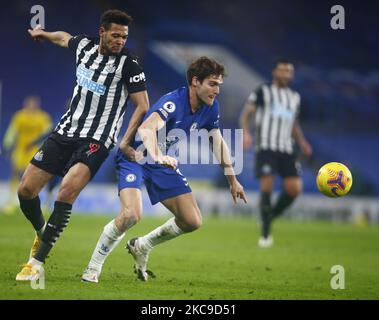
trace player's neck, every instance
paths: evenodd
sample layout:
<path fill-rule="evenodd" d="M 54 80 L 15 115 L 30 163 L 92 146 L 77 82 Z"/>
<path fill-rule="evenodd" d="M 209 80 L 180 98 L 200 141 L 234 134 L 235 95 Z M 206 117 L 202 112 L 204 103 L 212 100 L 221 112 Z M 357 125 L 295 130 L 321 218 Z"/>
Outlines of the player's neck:
<path fill-rule="evenodd" d="M 102 45 L 102 42 L 100 38 L 100 40 L 98 50 L 98 52 L 102 55 L 107 56 L 109 56 L 114 55 L 108 51 L 105 46 Z"/>
<path fill-rule="evenodd" d="M 288 86 L 289 85 L 284 85 L 280 84 L 277 80 L 274 79 L 272 82 L 273 84 L 279 88 L 287 88 Z"/>
<path fill-rule="evenodd" d="M 191 111 L 194 113 L 199 109 L 201 105 L 201 101 L 198 98 L 195 91 L 190 88 L 189 93 L 189 102 Z"/>
<path fill-rule="evenodd" d="M 98 50 L 101 55 L 109 55 L 108 51 L 103 47 L 102 47 L 100 43 Z"/>

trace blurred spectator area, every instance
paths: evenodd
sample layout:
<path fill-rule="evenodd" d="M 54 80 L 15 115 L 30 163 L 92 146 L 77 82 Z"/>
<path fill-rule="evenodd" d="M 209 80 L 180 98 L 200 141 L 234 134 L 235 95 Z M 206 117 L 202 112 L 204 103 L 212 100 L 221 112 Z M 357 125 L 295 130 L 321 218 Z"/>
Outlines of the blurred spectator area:
<path fill-rule="evenodd" d="M 313 2 L 297 0 L 235 1 L 142 1 L 137 0 L 119 1 L 86 1 L 38 1 L 45 9 L 47 30 L 64 30 L 74 34 L 97 35 L 100 13 L 106 9 L 113 8 L 126 9 L 134 18 L 127 46 L 139 55 L 148 79 L 148 87 L 151 103 L 163 94 L 187 83 L 185 77 L 180 54 L 166 59 L 156 50 L 157 44 L 163 46 L 167 43 L 191 47 L 204 45 L 225 50 L 226 54 L 221 55 L 221 50 L 213 49 L 221 57 L 233 57 L 233 66 L 243 66 L 244 76 L 251 75 L 251 82 L 234 80 L 243 75 L 237 67 L 229 68 L 228 61 L 224 61 L 229 75 L 225 80 L 225 89 L 220 97 L 222 123 L 225 128 L 238 128 L 238 116 L 250 91 L 262 81 L 270 81 L 273 64 L 276 58 L 285 57 L 293 61 L 296 69 L 296 78 L 292 86 L 302 94 L 301 122 L 306 135 L 314 145 L 315 157 L 310 161 L 303 161 L 305 192 L 317 192 L 314 182 L 318 167 L 325 162 L 340 161 L 351 167 L 354 177 L 353 193 L 373 195 L 379 195 L 379 181 L 374 175 L 379 157 L 379 44 L 377 40 L 378 26 L 377 14 L 379 6 L 377 1 L 342 1 L 346 16 L 346 30 L 333 31 L 330 27 L 332 1 Z M 2 82 L 2 107 L 0 134 L 1 139 L 13 113 L 21 107 L 22 100 L 27 94 L 41 95 L 43 108 L 48 111 L 57 122 L 71 96 L 75 81 L 73 54 L 46 43 L 38 44 L 31 41 L 27 32 L 31 18 L 30 9 L 34 3 L 27 1 L 10 1 L 6 9 L 0 12 L 0 24 L 3 32 L 3 42 L 7 46 L 2 51 L 0 78 Z M 245 167 L 241 179 L 248 189 L 256 189 L 257 184 L 252 174 L 253 153 L 248 151 L 245 155 Z M 217 182 L 220 175 L 219 168 L 199 171 L 187 166 L 183 171 L 190 178 L 207 178 Z M 110 157 L 95 178 L 96 182 L 111 181 L 114 177 L 112 156 Z M 0 180 L 10 176 L 9 161 L 2 155 L 0 159 Z M 134 109 L 129 107 L 127 118 Z"/>

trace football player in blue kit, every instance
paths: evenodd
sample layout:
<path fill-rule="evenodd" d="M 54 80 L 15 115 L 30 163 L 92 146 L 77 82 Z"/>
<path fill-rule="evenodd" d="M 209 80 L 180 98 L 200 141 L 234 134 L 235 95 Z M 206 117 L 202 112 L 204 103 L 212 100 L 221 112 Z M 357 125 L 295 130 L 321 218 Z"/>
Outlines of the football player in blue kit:
<path fill-rule="evenodd" d="M 119 149 L 116 159 L 116 166 L 119 178 L 118 183 L 121 208 L 119 215 L 105 226 L 96 246 L 90 261 L 82 276 L 82 281 L 97 282 L 106 258 L 122 239 L 126 231 L 136 224 L 141 218 L 142 212 L 142 202 L 141 187 L 144 182 L 152 204 L 160 202 L 175 216 L 146 235 L 129 240 L 126 246 L 135 261 L 134 268 L 140 280 L 147 281 L 150 273 L 147 269 L 147 265 L 149 254 L 152 248 L 159 244 L 199 228 L 202 223 L 202 216 L 187 180 L 179 171 L 177 159 L 166 154 L 167 149 L 173 144 L 178 143 L 179 138 L 172 139 L 169 132 L 175 129 L 180 129 L 188 135 L 191 130 L 206 129 L 213 142 L 213 152 L 222 167 L 230 186 L 230 191 L 235 203 L 239 197 L 246 202 L 246 197 L 243 188 L 236 178 L 233 168 L 229 151 L 219 129 L 219 104 L 215 97 L 219 94 L 225 71 L 223 66 L 216 61 L 207 57 L 201 57 L 196 60 L 188 67 L 187 72 L 188 87 L 182 87 L 161 97 L 158 101 L 146 114 L 143 121 L 138 130 L 140 141 L 136 139 L 134 143 L 135 154 L 133 159 L 127 158 Z M 160 130 L 166 130 L 168 139 L 162 145 L 158 140 Z M 148 161 L 143 164 L 138 159 L 142 157 L 141 146 L 146 150 L 144 160 L 149 157 Z"/>

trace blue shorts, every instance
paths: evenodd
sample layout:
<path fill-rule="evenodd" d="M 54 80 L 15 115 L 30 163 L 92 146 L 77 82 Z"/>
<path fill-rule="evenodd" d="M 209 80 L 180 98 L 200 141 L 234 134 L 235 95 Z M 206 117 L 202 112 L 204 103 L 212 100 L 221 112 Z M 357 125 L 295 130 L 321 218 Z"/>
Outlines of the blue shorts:
<path fill-rule="evenodd" d="M 119 191 L 126 188 L 136 188 L 140 189 L 144 182 L 151 202 L 153 205 L 164 200 L 183 194 L 192 192 L 187 180 L 180 172 L 179 169 L 173 170 L 157 164 L 146 164 L 142 165 L 136 162 L 133 162 L 126 159 L 119 149 L 115 157 L 116 167 L 118 179 L 118 187 Z"/>

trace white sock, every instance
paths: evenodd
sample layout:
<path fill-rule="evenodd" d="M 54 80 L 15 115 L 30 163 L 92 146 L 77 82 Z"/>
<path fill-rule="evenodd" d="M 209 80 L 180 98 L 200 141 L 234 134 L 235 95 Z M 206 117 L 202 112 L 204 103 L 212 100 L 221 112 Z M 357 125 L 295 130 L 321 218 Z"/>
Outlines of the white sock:
<path fill-rule="evenodd" d="M 46 221 L 44 225 L 40 230 L 36 231 L 37 236 L 41 239 L 42 237 L 42 235 L 44 231 L 46 226 Z"/>
<path fill-rule="evenodd" d="M 33 258 L 31 258 L 28 262 L 28 264 L 30 264 L 37 268 L 37 269 L 41 268 L 41 267 L 43 264 L 44 263 L 40 261 Z"/>
<path fill-rule="evenodd" d="M 148 234 L 138 239 L 139 244 L 141 249 L 147 251 L 151 250 L 156 245 L 169 240 L 175 238 L 184 233 L 184 231 L 177 226 L 174 216 L 162 225 L 152 231 Z"/>
<path fill-rule="evenodd" d="M 104 227 L 103 232 L 100 237 L 95 248 L 89 263 L 89 267 L 94 268 L 100 271 L 107 257 L 123 238 L 125 236 L 125 232 L 120 232 L 118 228 L 117 228 L 115 224 L 115 220 L 113 220 Z"/>

